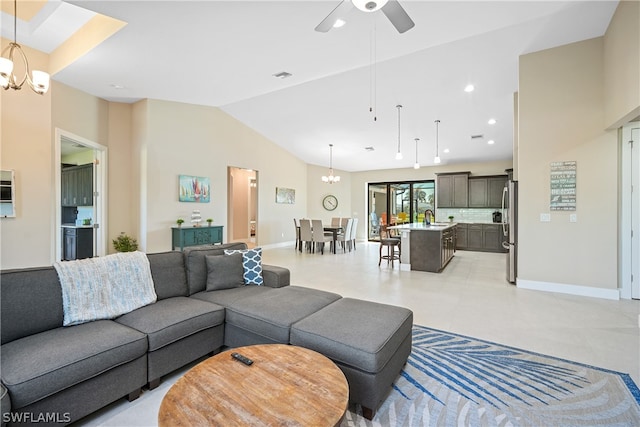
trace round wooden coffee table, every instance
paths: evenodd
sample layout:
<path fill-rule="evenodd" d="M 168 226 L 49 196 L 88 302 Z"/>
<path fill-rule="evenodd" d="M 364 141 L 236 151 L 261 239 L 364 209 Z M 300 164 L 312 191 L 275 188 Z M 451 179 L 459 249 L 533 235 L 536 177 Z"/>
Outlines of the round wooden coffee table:
<path fill-rule="evenodd" d="M 257 426 L 263 425 L 276 426 L 337 426 L 346 412 L 348 401 L 348 384 L 343 373 L 331 360 L 316 352 L 302 347 L 278 344 L 268 344 L 242 347 L 229 350 L 216 355 L 200 363 L 190 370 L 171 387 L 161 403 L 158 418 L 159 426 L 229 426 L 234 425 Z M 253 364 L 248 366 L 230 357 L 234 351 L 253 360 Z"/>

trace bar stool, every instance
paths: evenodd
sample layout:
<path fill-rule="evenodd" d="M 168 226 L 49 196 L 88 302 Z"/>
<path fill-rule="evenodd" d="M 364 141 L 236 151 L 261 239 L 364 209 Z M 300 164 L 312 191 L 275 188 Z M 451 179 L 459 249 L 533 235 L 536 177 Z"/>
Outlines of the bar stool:
<path fill-rule="evenodd" d="M 400 258 L 401 254 L 401 242 L 400 238 L 396 237 L 391 237 L 388 230 L 385 228 L 381 235 L 386 234 L 386 237 L 381 237 L 380 241 L 379 258 L 379 267 L 382 260 L 386 259 L 388 264 L 390 260 L 391 262 L 392 269 L 394 265 L 394 260 L 401 262 Z M 387 247 L 387 251 L 386 255 L 383 255 L 383 247 Z M 396 251 L 396 247 L 399 249 Z"/>

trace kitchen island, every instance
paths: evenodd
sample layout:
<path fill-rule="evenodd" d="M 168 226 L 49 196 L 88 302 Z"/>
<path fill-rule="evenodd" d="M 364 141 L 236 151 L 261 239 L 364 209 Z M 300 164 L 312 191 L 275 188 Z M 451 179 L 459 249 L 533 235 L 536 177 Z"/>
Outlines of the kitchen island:
<path fill-rule="evenodd" d="M 395 229 L 401 234 L 402 255 L 401 262 L 405 265 L 410 264 L 410 270 L 433 272 L 439 273 L 444 269 L 453 256 L 455 251 L 457 223 L 434 223 L 427 225 L 419 223 L 406 224 L 388 227 L 391 230 Z"/>

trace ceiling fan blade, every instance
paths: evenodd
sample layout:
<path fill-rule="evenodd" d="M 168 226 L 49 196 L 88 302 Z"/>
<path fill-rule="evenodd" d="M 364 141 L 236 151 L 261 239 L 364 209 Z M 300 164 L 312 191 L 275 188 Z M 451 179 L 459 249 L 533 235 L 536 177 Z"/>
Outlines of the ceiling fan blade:
<path fill-rule="evenodd" d="M 338 19 L 343 19 L 353 6 L 351 0 L 342 0 L 342 2 L 319 24 L 315 27 L 315 31 L 322 32 L 328 32 L 334 25 Z"/>
<path fill-rule="evenodd" d="M 403 33 L 409 30 L 415 26 L 415 24 L 409 16 L 401 5 L 395 0 L 389 0 L 386 4 L 381 10 L 392 23 L 399 33 Z"/>

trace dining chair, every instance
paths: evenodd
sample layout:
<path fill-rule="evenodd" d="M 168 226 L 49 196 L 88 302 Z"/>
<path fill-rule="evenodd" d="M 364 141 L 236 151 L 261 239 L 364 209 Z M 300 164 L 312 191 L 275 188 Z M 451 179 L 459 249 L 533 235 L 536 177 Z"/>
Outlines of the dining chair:
<path fill-rule="evenodd" d="M 334 226 L 341 226 L 341 220 L 343 220 L 339 217 L 332 217 L 331 221 L 331 225 Z"/>
<path fill-rule="evenodd" d="M 299 250 L 302 251 L 303 243 L 305 244 L 306 248 L 310 251 L 313 245 L 313 239 L 312 234 L 311 221 L 307 219 L 300 219 L 300 239 Z"/>
<path fill-rule="evenodd" d="M 350 251 L 350 238 L 353 221 L 353 219 L 348 217 L 346 225 L 344 228 L 344 233 L 338 235 L 337 237 L 337 241 L 341 242 L 341 246 L 343 247 L 343 251 L 346 252 L 346 249 L 348 245 Z"/>
<path fill-rule="evenodd" d="M 300 227 L 296 219 L 297 218 L 293 218 L 295 230 L 296 239 L 295 246 L 296 251 L 301 243 L 300 240 Z"/>
<path fill-rule="evenodd" d="M 315 247 L 321 244 L 321 253 L 324 254 L 324 247 L 326 242 L 330 242 L 330 250 L 333 246 L 333 234 L 330 232 L 325 232 L 323 225 L 321 220 L 312 220 L 312 239 L 315 252 Z"/>
<path fill-rule="evenodd" d="M 353 218 L 351 226 L 350 240 L 353 246 L 354 252 L 356 248 L 356 234 L 357 228 L 358 218 Z"/>

